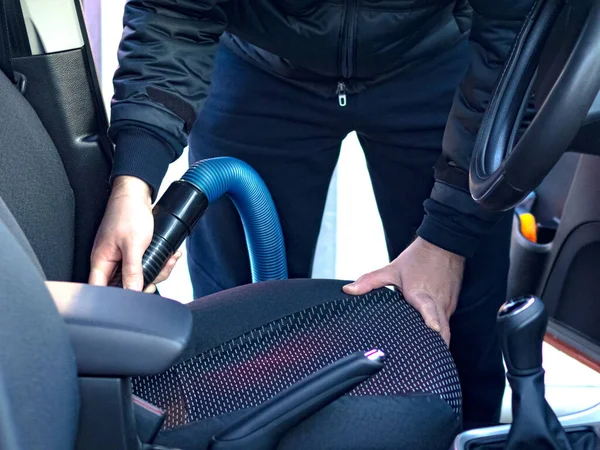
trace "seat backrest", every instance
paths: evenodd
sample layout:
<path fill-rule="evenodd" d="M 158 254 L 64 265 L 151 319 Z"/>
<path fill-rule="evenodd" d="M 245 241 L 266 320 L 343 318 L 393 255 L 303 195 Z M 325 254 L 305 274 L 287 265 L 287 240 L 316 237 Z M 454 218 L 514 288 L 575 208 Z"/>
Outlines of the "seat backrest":
<path fill-rule="evenodd" d="M 103 216 L 110 191 L 110 173 L 112 165 L 113 147 L 107 135 L 108 121 L 85 25 L 81 0 L 57 0 L 36 3 L 20 0 L 4 0 L 12 8 L 7 8 L 11 48 L 12 66 L 26 81 L 22 94 L 10 85 L 4 76 L 0 76 L 0 193 L 16 218 L 38 257 L 48 280 L 86 282 L 89 276 L 91 254 L 96 233 Z M 24 18 L 16 12 L 25 2 L 30 4 L 23 9 Z"/>
<path fill-rule="evenodd" d="M 75 208 L 74 203 L 74 196 L 61 159 L 53 142 L 32 107 L 13 84 L 0 71 L 0 145 L 0 195 L 13 213 L 39 260 L 46 276 L 53 280 L 70 280 L 73 269 Z"/>
<path fill-rule="evenodd" d="M 45 285 L 41 270 L 25 237 L 0 197 L 0 448 L 15 450 L 61 450 L 74 448 L 79 404 L 76 362 L 64 324 Z"/>

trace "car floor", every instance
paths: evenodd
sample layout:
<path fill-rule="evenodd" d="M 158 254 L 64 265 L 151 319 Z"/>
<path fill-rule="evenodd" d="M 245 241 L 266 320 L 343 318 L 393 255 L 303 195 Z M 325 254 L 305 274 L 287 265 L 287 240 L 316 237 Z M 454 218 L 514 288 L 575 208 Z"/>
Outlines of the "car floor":
<path fill-rule="evenodd" d="M 382 230 L 363 155 L 355 135 L 351 134 L 343 143 L 341 155 L 331 185 L 315 259 L 313 278 L 354 279 L 366 272 L 380 267 L 388 262 Z M 548 344 L 544 344 L 544 366 L 546 373 L 546 396 L 550 405 L 559 416 L 580 411 L 600 403 L 600 374 Z M 183 302 L 191 301 L 193 296 L 184 254 L 168 280 L 159 286 L 162 295 Z M 187 152 L 178 161 L 172 164 L 161 189 L 161 195 L 169 184 L 179 178 L 187 168 Z M 506 423 L 511 421 L 511 397 L 510 388 L 507 384 L 503 405 L 501 422 Z M 364 210 L 357 217 L 355 207 L 359 203 Z"/>

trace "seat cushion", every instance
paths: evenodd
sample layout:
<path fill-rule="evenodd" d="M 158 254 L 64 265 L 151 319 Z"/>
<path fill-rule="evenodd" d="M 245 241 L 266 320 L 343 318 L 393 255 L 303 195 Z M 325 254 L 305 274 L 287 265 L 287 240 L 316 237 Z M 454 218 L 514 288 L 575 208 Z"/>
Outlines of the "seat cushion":
<path fill-rule="evenodd" d="M 194 314 L 194 332 L 190 346 L 184 358 L 165 373 L 152 377 L 134 378 L 133 386 L 134 393 L 166 411 L 168 416 L 159 439 L 160 444 L 185 449 L 206 448 L 213 434 L 230 422 L 306 376 L 353 352 L 379 348 L 387 354 L 386 368 L 338 401 L 330 405 L 289 432 L 280 446 L 285 449 L 310 448 L 385 448 L 403 449 L 448 448 L 460 425 L 461 394 L 457 371 L 447 346 L 438 334 L 426 327 L 421 317 L 399 294 L 387 289 L 381 289 L 366 295 L 353 297 L 342 293 L 343 282 L 331 280 L 287 280 L 255 284 L 225 291 L 196 301 L 190 305 Z"/>

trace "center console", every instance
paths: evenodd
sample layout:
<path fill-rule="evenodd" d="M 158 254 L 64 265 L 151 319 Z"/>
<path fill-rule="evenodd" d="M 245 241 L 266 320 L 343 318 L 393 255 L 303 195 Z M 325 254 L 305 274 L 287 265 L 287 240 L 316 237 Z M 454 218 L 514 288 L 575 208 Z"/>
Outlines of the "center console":
<path fill-rule="evenodd" d="M 512 403 L 513 423 L 509 425 L 470 430 L 457 436 L 450 450 L 600 450 L 600 404 L 581 412 L 559 418 L 555 415 L 545 398 L 544 373 L 542 366 L 542 345 L 548 322 L 548 316 L 543 302 L 539 298 L 531 296 L 519 298 L 506 302 L 499 311 L 497 318 L 497 328 L 507 369 L 507 378 L 512 390 Z"/>

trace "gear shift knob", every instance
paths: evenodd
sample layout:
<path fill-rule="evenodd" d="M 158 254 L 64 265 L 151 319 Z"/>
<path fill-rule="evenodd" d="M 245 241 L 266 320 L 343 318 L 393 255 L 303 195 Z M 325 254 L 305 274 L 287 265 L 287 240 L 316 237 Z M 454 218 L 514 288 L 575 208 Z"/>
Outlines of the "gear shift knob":
<path fill-rule="evenodd" d="M 525 376 L 533 374 L 542 369 L 542 355 L 543 341 L 548 321 L 548 316 L 543 302 L 535 296 L 527 296 L 508 301 L 500 308 L 497 318 L 498 333 L 508 372 L 511 376 Z"/>

